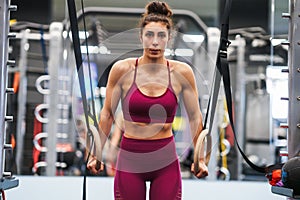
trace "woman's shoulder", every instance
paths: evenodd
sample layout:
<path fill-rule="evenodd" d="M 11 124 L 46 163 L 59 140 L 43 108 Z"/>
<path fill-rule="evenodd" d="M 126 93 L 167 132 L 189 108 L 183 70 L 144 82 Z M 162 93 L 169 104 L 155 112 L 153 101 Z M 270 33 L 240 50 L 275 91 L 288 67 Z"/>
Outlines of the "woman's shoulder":
<path fill-rule="evenodd" d="M 120 60 L 119 60 L 114 63 L 112 67 L 111 72 L 113 73 L 120 74 L 118 75 L 126 73 L 132 70 L 133 69 L 134 69 L 136 58 L 128 58 Z"/>
<path fill-rule="evenodd" d="M 188 64 L 184 62 L 176 60 L 170 60 L 169 63 L 170 61 L 171 70 L 173 70 L 177 73 L 181 74 L 182 75 L 187 74 L 185 75 L 193 73 L 192 67 Z"/>

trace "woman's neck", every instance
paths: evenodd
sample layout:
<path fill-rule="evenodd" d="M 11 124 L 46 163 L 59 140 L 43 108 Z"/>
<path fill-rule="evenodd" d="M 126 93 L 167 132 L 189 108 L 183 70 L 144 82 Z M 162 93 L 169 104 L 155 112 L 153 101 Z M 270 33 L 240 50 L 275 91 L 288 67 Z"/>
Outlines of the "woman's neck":
<path fill-rule="evenodd" d="M 150 58 L 146 56 L 144 56 L 144 55 L 140 57 L 139 62 L 139 63 L 143 64 L 152 63 L 160 64 L 164 64 L 166 63 L 166 59 L 164 57 L 156 58 Z"/>

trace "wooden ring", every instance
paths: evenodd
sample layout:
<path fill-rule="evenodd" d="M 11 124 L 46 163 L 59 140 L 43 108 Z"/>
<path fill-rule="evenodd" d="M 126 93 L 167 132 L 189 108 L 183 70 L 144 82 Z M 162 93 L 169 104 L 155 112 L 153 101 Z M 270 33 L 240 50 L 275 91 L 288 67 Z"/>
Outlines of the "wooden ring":
<path fill-rule="evenodd" d="M 199 161 L 200 159 L 204 159 L 206 165 L 208 165 L 210 159 L 211 153 L 211 137 L 212 136 L 208 135 L 208 129 L 203 129 L 205 130 L 202 130 L 197 140 L 194 150 L 194 172 L 197 174 L 199 171 Z M 204 144 L 206 138 L 206 150 Z M 206 152 L 206 156 L 205 154 Z"/>
<path fill-rule="evenodd" d="M 96 157 L 97 161 L 101 161 L 102 159 L 102 145 L 100 137 L 100 135 L 97 129 L 94 125 L 90 125 L 90 131 L 92 135 L 94 142 L 93 146 L 88 150 L 92 151 L 90 153 Z M 87 137 L 87 147 L 91 147 L 90 146 L 89 134 Z"/>

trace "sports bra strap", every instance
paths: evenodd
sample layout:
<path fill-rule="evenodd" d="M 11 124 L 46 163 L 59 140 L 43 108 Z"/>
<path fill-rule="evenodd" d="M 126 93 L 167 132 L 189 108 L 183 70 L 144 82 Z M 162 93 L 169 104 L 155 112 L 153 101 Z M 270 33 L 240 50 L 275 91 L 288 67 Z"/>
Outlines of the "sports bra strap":
<path fill-rule="evenodd" d="M 138 57 L 136 60 L 135 67 L 134 78 L 133 82 L 134 80 L 134 84 L 136 82 L 136 78 L 137 74 L 136 76 L 137 72 L 138 61 Z"/>
<path fill-rule="evenodd" d="M 171 77 L 170 73 L 171 75 L 170 71 L 169 62 L 167 59 L 167 63 L 168 73 L 169 83 L 168 87 L 171 88 L 172 88 L 171 83 Z"/>

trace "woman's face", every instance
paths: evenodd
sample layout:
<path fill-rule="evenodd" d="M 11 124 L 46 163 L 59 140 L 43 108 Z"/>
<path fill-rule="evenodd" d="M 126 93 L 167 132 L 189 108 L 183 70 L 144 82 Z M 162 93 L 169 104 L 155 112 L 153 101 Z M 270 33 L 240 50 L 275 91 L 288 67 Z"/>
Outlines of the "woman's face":
<path fill-rule="evenodd" d="M 165 24 L 160 22 L 149 22 L 143 29 L 143 31 L 141 35 L 141 40 L 144 50 L 144 54 L 152 58 L 157 58 L 163 56 L 164 54 L 165 49 L 169 40 L 169 32 Z"/>

